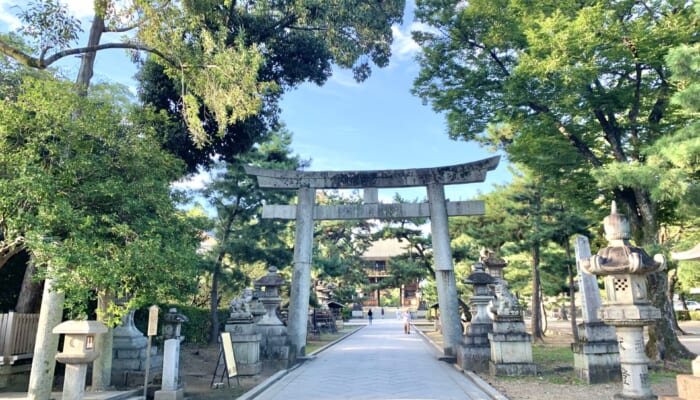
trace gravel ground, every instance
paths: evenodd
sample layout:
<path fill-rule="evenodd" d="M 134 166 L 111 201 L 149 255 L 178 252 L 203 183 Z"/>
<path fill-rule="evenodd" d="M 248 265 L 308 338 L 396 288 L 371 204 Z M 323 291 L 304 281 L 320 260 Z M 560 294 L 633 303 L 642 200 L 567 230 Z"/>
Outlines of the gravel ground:
<path fill-rule="evenodd" d="M 613 399 L 614 395 L 621 392 L 621 384 L 598 384 L 594 385 L 572 384 L 557 384 L 534 380 L 533 381 L 518 379 L 507 380 L 501 379 L 494 379 L 488 376 L 481 377 L 502 394 L 511 400 L 544 400 L 560 398 L 568 400 L 594 400 Z M 677 389 L 675 379 L 671 378 L 662 382 L 652 383 L 652 390 L 655 395 L 677 396 Z"/>

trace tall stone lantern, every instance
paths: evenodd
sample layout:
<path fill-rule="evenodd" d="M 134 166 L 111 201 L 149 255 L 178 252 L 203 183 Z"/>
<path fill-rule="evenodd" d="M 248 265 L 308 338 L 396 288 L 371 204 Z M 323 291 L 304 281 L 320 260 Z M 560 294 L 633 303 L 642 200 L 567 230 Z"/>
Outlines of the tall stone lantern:
<path fill-rule="evenodd" d="M 663 255 L 657 254 L 652 258 L 641 248 L 630 246 L 630 234 L 629 221 L 625 216 L 617 213 L 616 205 L 613 201 L 610 215 L 604 219 L 605 234 L 609 245 L 587 260 L 582 260 L 581 267 L 585 273 L 604 276 L 606 300 L 599 310 L 599 316 L 604 323 L 615 327 L 619 349 L 623 389 L 616 397 L 623 399 L 654 399 L 658 398 L 652 393 L 649 380 L 648 367 L 649 360 L 644 351 L 645 347 L 644 343 L 643 328 L 661 318 L 660 310 L 650 304 L 647 289 L 646 275 L 663 270 L 667 262 Z"/>
<path fill-rule="evenodd" d="M 282 368 L 286 368 L 293 360 L 289 360 L 289 346 L 287 343 L 287 329 L 277 316 L 277 311 L 282 301 L 279 293 L 282 286 L 288 285 L 284 278 L 277 273 L 277 268 L 271 265 L 268 269 L 268 274 L 257 280 L 254 284 L 257 290 L 264 288 L 260 300 L 266 309 L 266 313 L 257 324 L 257 332 L 262 334 L 261 350 L 264 363 L 269 366 Z"/>
<path fill-rule="evenodd" d="M 488 372 L 491 350 L 488 334 L 493 332 L 493 321 L 488 312 L 489 303 L 494 299 L 494 294 L 490 286 L 496 282 L 496 278 L 485 272 L 483 263 L 478 262 L 472 266 L 473 273 L 463 280 L 463 283 L 473 285 L 473 296 L 469 299 L 470 310 L 472 317 L 465 336 L 463 336 L 461 345 L 458 347 L 457 362 L 464 369 L 479 372 Z"/>

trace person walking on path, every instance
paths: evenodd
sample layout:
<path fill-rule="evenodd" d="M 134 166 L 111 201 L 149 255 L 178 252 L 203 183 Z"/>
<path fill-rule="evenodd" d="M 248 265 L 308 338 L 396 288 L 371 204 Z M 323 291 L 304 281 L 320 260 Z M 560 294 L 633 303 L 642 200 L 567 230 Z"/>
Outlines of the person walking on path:
<path fill-rule="evenodd" d="M 409 310 L 407 310 L 403 312 L 403 320 L 404 330 L 405 334 L 410 334 L 411 315 Z"/>
<path fill-rule="evenodd" d="M 369 325 L 373 324 L 372 323 L 373 313 L 371 308 L 370 308 L 367 313 L 368 317 Z"/>
<path fill-rule="evenodd" d="M 385 312 L 384 307 L 383 306 L 381 309 L 381 317 L 383 320 Z"/>

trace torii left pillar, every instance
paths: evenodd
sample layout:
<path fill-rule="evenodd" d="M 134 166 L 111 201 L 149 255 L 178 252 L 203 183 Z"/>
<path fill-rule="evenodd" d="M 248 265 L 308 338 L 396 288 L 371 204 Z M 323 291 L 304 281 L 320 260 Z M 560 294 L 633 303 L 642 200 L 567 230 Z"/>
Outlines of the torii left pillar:
<path fill-rule="evenodd" d="M 298 197 L 296 206 L 280 205 L 264 205 L 263 218 L 296 219 L 296 231 L 291 295 L 287 330 L 293 357 L 305 355 L 308 315 L 313 238 L 313 225 L 315 220 L 430 218 L 433 240 L 438 297 L 443 328 L 443 349 L 445 357 L 452 358 L 456 356 L 462 332 L 448 227 L 448 215 L 484 215 L 484 205 L 482 201 L 466 201 L 450 202 L 445 199 L 444 185 L 483 182 L 488 171 L 495 169 L 499 162 L 499 156 L 474 162 L 437 168 L 373 171 L 296 171 L 274 170 L 245 165 L 246 172 L 257 177 L 260 188 L 296 189 Z M 364 189 L 371 192 L 366 194 L 366 205 L 315 206 L 315 189 Z M 389 204 L 377 203 L 376 189 L 405 187 L 424 186 L 428 191 L 429 203 Z"/>
<path fill-rule="evenodd" d="M 288 337 L 290 341 L 290 356 L 293 357 L 305 355 L 309 301 L 311 278 L 310 274 L 312 259 L 314 221 L 313 214 L 315 199 L 315 190 L 310 188 L 299 188 L 296 212 L 296 220 L 294 262 L 288 319 Z"/>

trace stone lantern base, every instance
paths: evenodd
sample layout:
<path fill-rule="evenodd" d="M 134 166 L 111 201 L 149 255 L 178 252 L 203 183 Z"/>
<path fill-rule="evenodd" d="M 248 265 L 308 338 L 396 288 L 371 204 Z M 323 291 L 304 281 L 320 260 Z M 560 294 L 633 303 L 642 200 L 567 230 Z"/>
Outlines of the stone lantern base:
<path fill-rule="evenodd" d="M 574 356 L 574 369 L 578 377 L 589 384 L 593 384 L 611 382 L 617 382 L 621 380 L 621 374 L 618 345 L 614 328 L 599 322 L 587 322 L 579 325 L 580 330 L 583 334 L 581 342 L 571 344 L 572 351 Z"/>
<path fill-rule="evenodd" d="M 488 334 L 492 332 L 493 328 L 491 323 L 485 324 L 473 323 L 469 325 L 467 334 L 463 338 L 462 342 L 457 351 L 457 362 L 463 370 L 470 370 L 476 372 L 488 372 L 491 353 L 491 346 L 489 341 Z"/>

